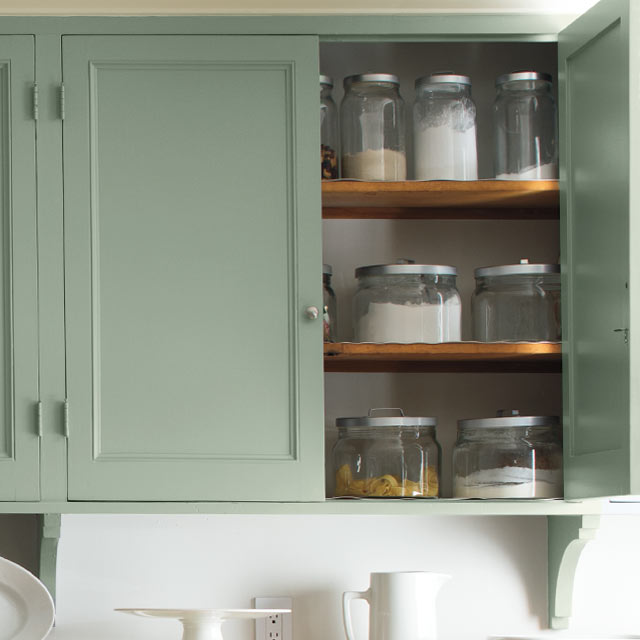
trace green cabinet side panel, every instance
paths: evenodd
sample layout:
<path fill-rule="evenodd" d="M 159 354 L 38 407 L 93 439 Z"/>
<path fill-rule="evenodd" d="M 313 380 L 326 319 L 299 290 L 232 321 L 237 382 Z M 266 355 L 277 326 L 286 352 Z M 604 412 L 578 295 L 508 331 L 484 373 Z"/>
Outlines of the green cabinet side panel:
<path fill-rule="evenodd" d="M 309 305 L 321 306 L 320 196 L 318 170 L 317 37 L 71 36 L 63 38 L 63 73 L 67 105 L 63 130 L 64 164 L 66 302 L 69 417 L 69 498 L 107 500 L 317 500 L 323 499 L 322 324 L 308 319 L 303 311 Z"/>
<path fill-rule="evenodd" d="M 629 287 L 635 286 L 630 274 L 630 134 L 630 16 L 628 0 L 603 0 L 559 35 L 561 163 L 561 204 L 563 271 L 563 298 L 565 453 L 565 498 L 628 494 L 631 490 L 630 447 L 632 429 L 638 429 L 630 421 L 630 353 L 628 339 L 633 340 L 629 317 Z"/>
<path fill-rule="evenodd" d="M 34 43 L 32 36 L 2 36 L 0 40 L 0 341 L 0 494 L 4 500 L 37 500 L 39 496 L 39 443 L 37 421 L 38 396 L 37 343 L 37 296 L 35 158 L 35 123 L 33 115 Z"/>

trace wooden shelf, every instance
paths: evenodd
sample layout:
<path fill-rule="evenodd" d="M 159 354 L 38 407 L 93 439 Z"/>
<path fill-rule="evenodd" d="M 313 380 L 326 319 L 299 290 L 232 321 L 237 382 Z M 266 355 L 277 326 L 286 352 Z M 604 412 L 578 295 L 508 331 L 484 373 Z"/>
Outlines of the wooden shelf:
<path fill-rule="evenodd" d="M 324 343 L 324 363 L 326 372 L 545 372 L 561 372 L 561 343 L 482 343 L 464 342 L 459 343 L 423 344 L 412 344 L 332 343 Z"/>
<path fill-rule="evenodd" d="M 537 181 L 481 180 L 477 181 L 427 181 L 382 182 L 326 181 L 322 182 L 323 218 L 328 219 L 554 219 L 559 219 L 559 193 L 558 182 L 554 180 Z"/>

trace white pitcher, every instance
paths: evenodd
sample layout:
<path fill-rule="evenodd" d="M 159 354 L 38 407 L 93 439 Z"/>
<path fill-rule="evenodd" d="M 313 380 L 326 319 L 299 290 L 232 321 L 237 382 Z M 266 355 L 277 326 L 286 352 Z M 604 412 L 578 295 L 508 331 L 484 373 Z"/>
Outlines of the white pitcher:
<path fill-rule="evenodd" d="M 368 601 L 370 607 L 369 624 L 369 640 L 436 640 L 436 620 L 435 601 L 440 588 L 451 576 L 430 572 L 413 571 L 408 572 L 370 573 L 370 588 L 363 592 L 348 591 L 343 593 L 343 616 L 346 635 L 348 640 L 355 640 L 353 633 L 350 609 L 351 600 L 360 598 Z"/>

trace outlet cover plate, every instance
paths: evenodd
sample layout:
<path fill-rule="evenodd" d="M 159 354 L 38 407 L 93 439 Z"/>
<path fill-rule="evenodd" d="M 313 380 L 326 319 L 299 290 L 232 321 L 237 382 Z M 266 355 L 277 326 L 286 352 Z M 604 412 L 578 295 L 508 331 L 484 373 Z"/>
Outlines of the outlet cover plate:
<path fill-rule="evenodd" d="M 255 640 L 293 640 L 292 635 L 292 613 L 288 613 L 255 620 Z M 254 608 L 259 609 L 292 609 L 292 597 L 255 597 L 253 604 Z"/>

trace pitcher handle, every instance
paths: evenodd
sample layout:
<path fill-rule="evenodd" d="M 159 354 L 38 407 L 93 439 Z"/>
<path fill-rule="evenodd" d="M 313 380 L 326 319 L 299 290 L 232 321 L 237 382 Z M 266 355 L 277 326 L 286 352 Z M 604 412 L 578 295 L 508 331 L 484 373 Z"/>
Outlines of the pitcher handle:
<path fill-rule="evenodd" d="M 342 600 L 343 606 L 343 621 L 347 640 L 355 640 L 353 632 L 350 608 L 350 602 L 354 599 L 365 599 L 370 605 L 371 588 L 366 591 L 362 592 L 351 591 L 345 592 L 344 591 Z"/>

